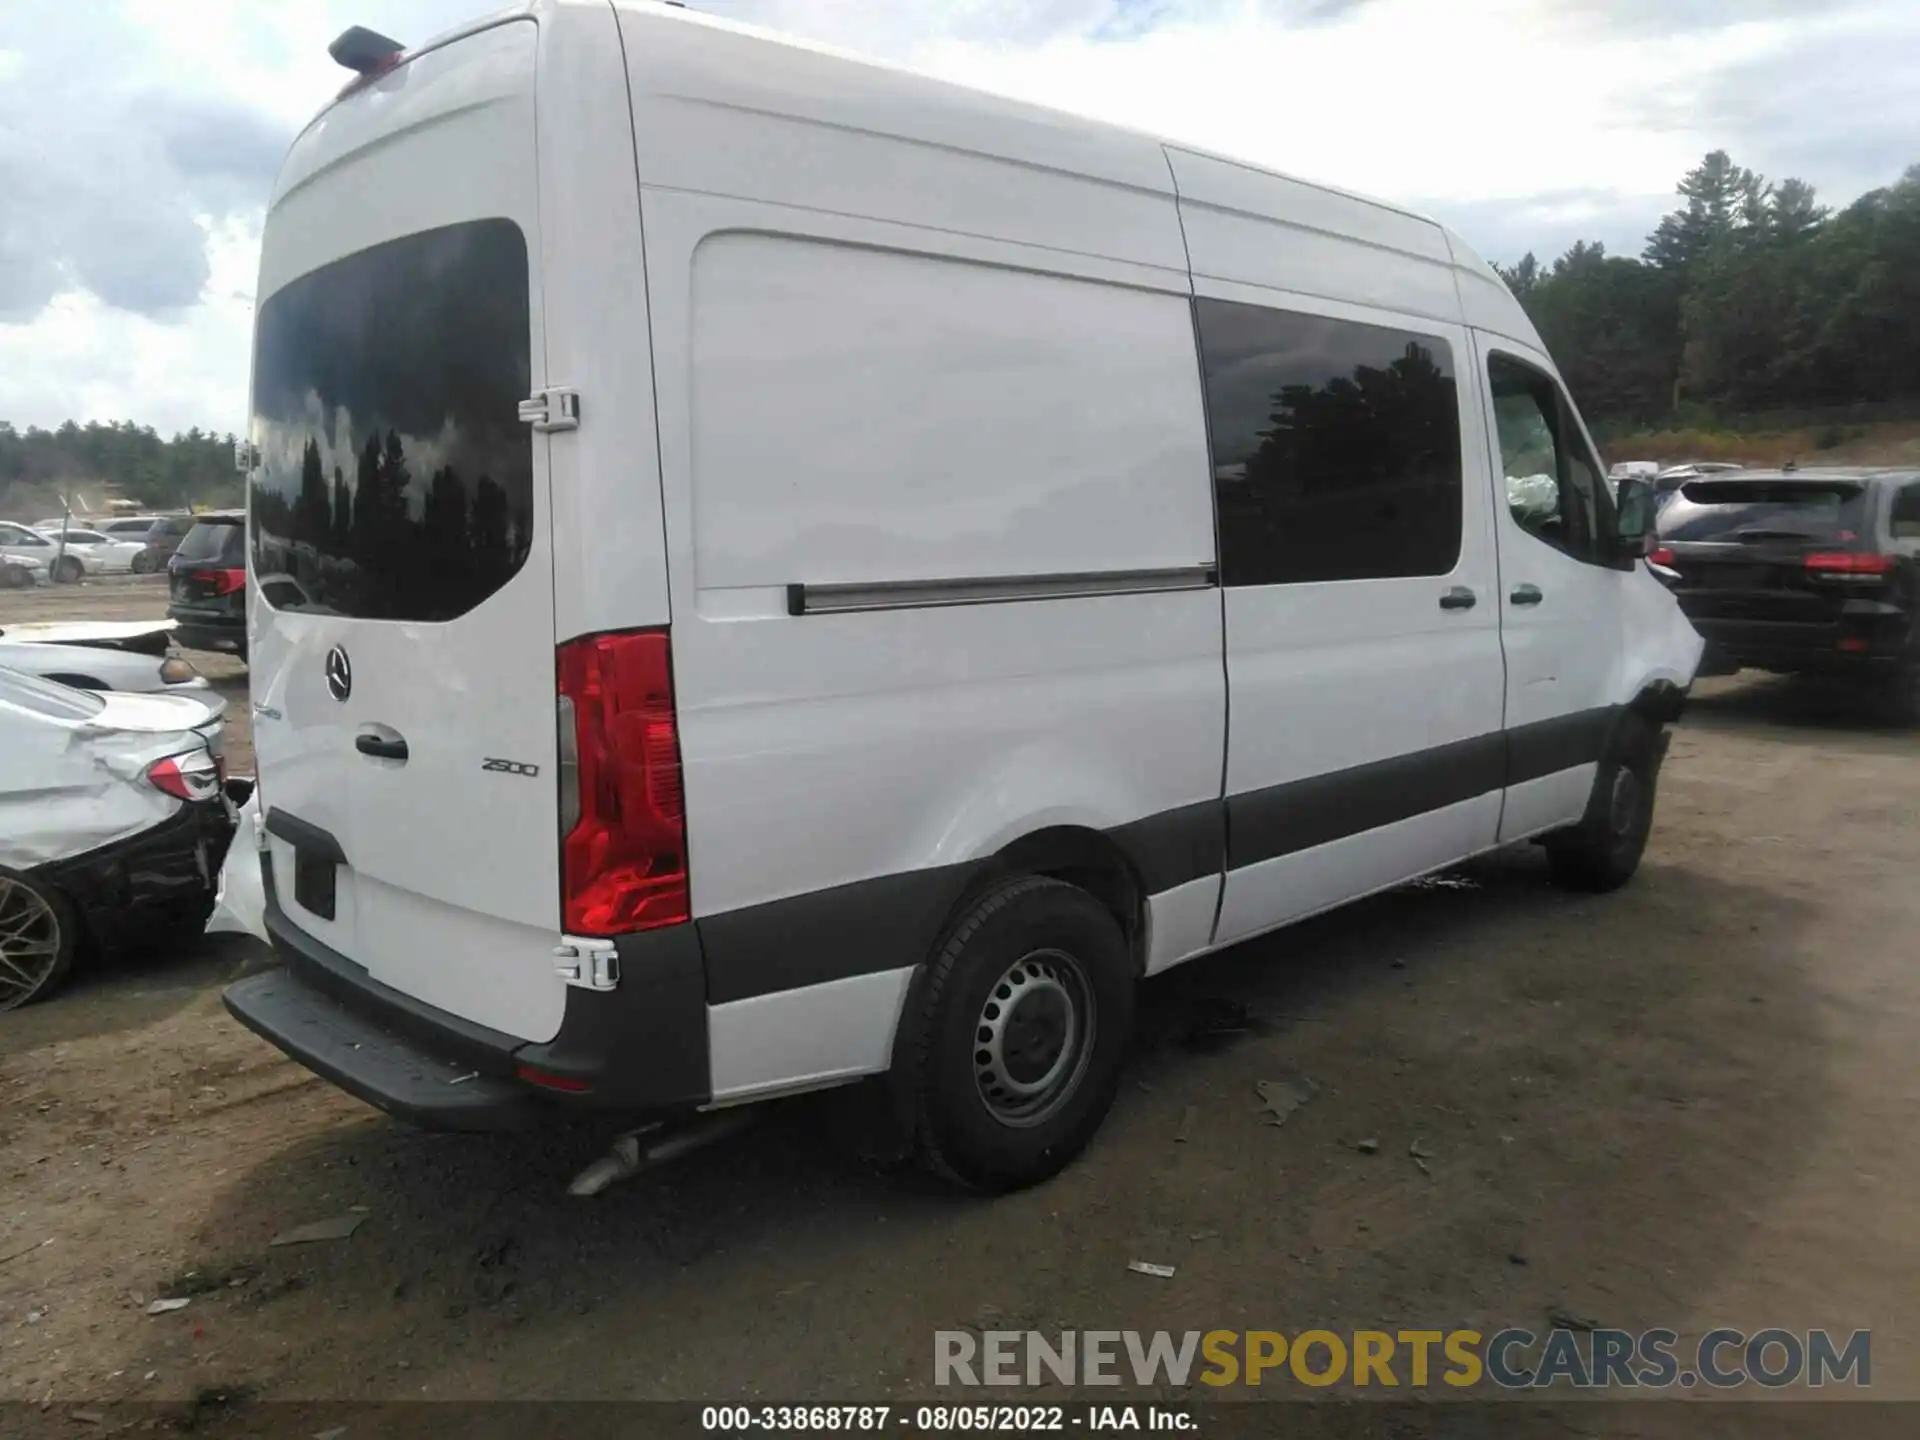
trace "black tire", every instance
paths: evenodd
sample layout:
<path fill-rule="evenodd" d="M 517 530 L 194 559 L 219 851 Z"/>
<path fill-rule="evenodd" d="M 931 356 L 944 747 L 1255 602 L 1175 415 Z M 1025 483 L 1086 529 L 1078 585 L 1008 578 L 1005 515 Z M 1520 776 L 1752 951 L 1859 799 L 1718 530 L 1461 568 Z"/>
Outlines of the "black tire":
<path fill-rule="evenodd" d="M 1599 766 L 1585 815 L 1576 826 L 1548 837 L 1545 843 L 1554 880 L 1566 888 L 1592 893 L 1608 893 L 1626 884 L 1636 871 L 1650 834 L 1664 743 L 1660 726 L 1630 711 L 1622 717 L 1607 754 Z"/>
<path fill-rule="evenodd" d="M 0 1012 L 15 1009 L 46 997 L 64 981 L 71 968 L 79 937 L 76 919 L 64 897 L 57 891 L 12 869 L 0 866 Z"/>
<path fill-rule="evenodd" d="M 23 567 L 0 564 L 0 589 L 25 588 L 32 583 L 30 572 Z"/>
<path fill-rule="evenodd" d="M 133 574 L 145 574 L 152 573 L 156 567 L 156 561 L 151 552 L 143 551 L 132 558 L 131 569 Z"/>
<path fill-rule="evenodd" d="M 1055 1175 L 1081 1152 L 1110 1110 L 1134 1024 L 1135 980 L 1125 938 L 1111 914 L 1087 892 L 1045 877 L 1015 877 L 997 885 L 956 922 L 936 952 L 924 982 L 909 1061 L 916 1149 L 922 1163 L 938 1175 L 976 1192 L 1001 1193 L 1029 1186 Z"/>
<path fill-rule="evenodd" d="M 79 583 L 85 572 L 83 563 L 73 556 L 61 556 L 56 559 L 51 570 L 51 579 L 56 583 Z"/>

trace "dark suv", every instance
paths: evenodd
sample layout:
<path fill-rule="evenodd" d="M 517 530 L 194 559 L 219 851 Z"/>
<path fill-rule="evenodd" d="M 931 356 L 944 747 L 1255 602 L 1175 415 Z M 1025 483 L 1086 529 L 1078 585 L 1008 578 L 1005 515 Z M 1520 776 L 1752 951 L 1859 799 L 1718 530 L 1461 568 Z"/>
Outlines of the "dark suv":
<path fill-rule="evenodd" d="M 152 520 L 143 536 L 149 562 L 145 567 L 149 570 L 163 570 L 198 518 L 192 515 L 161 515 Z"/>
<path fill-rule="evenodd" d="M 246 615 L 247 576 L 244 511 L 200 513 L 168 562 L 169 616 L 176 621 L 175 638 L 182 647 L 201 650 L 232 650 L 244 660 L 247 654 Z"/>
<path fill-rule="evenodd" d="M 1729 673 L 1740 668 L 1855 675 L 1876 685 L 1900 720 L 1920 720 L 1920 472 L 1837 469 L 1750 471 L 1688 480 L 1659 513 L 1650 561 L 1707 643 L 1701 673 Z"/>

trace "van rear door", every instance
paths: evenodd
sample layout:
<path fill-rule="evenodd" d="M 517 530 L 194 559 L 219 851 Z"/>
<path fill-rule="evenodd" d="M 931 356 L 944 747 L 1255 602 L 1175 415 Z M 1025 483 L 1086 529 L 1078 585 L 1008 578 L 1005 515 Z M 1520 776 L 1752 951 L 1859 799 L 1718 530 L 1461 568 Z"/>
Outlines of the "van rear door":
<path fill-rule="evenodd" d="M 566 997 L 551 956 L 559 927 L 553 601 L 547 442 L 518 417 L 518 405 L 544 383 L 535 108 L 537 25 L 518 19 L 430 49 L 336 105 L 295 142 L 265 227 L 253 384 L 251 510 L 253 685 L 260 784 L 280 918 L 401 992 L 488 1028 L 537 1042 L 557 1033 Z"/>

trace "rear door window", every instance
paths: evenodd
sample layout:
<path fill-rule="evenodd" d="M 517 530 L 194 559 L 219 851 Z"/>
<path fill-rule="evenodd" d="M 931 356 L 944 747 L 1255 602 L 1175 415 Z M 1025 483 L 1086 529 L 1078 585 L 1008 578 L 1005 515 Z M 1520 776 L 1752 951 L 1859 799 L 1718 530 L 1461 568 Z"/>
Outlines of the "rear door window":
<path fill-rule="evenodd" d="M 245 563 L 244 526 L 234 522 L 198 523 L 184 538 L 177 552 L 178 558 L 184 563 L 203 562 L 225 563 L 238 567 Z"/>
<path fill-rule="evenodd" d="M 1676 499 L 1662 511 L 1657 525 L 1661 539 L 1674 542 L 1710 542 L 1734 544 L 1772 542 L 1852 543 L 1871 536 L 1871 521 L 1867 509 L 1866 487 L 1856 483 L 1809 480 L 1700 479 L 1683 484 Z"/>
<path fill-rule="evenodd" d="M 531 384 L 529 263 L 523 233 L 510 219 L 486 219 L 429 230 L 374 246 L 311 272 L 274 293 L 260 310 L 255 351 L 253 438 L 262 459 L 251 480 L 254 564 L 269 603 L 374 620 L 443 621 L 462 616 L 507 583 L 521 567 L 532 543 L 532 434 L 516 413 Z M 267 586 L 278 575 L 295 583 Z"/>

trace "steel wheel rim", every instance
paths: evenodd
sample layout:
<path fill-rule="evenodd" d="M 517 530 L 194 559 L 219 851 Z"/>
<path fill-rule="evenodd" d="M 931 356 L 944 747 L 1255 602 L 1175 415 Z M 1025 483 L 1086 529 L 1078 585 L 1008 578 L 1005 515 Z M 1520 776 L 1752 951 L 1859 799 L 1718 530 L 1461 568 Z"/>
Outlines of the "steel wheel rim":
<path fill-rule="evenodd" d="M 48 901 L 36 891 L 18 881 L 0 875 L 0 1011 L 14 1008 L 32 997 L 44 986 L 59 960 L 62 938 L 59 916 Z"/>
<path fill-rule="evenodd" d="M 974 1026 L 972 1059 L 978 1092 L 989 1113 L 1000 1123 L 1015 1128 L 1035 1127 L 1056 1115 L 1077 1090 L 1091 1062 L 1096 1026 L 1093 992 L 1081 962 L 1063 950 L 1045 949 L 1028 953 L 1009 966 L 989 992 Z"/>

